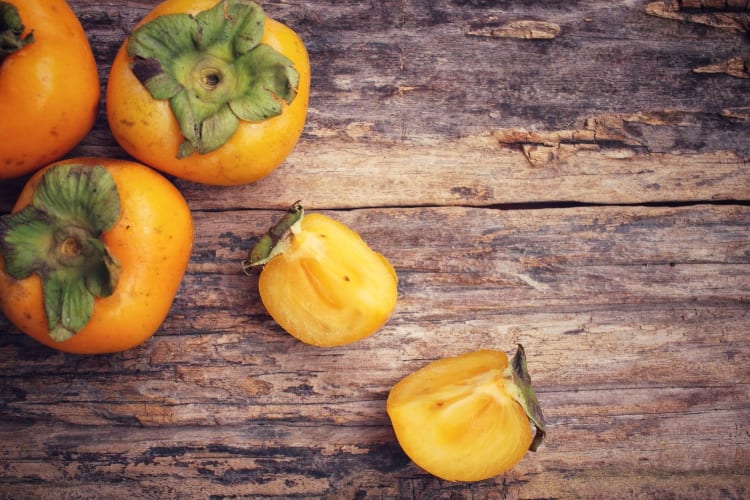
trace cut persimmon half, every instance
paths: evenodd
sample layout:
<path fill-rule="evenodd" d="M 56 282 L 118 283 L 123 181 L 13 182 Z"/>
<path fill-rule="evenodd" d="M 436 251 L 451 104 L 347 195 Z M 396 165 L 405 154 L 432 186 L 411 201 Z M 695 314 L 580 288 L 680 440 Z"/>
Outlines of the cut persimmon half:
<path fill-rule="evenodd" d="M 371 249 L 359 234 L 339 221 L 318 213 L 306 214 L 298 201 L 290 207 L 284 216 L 257 241 L 242 264 L 244 272 L 250 274 L 259 268 L 258 290 L 263 304 L 271 317 L 287 332 L 304 343 L 321 347 L 333 347 L 351 343 L 372 335 L 388 321 L 396 305 L 398 293 L 398 277 L 392 265 L 383 255 Z"/>
<path fill-rule="evenodd" d="M 451 481 L 479 481 L 499 475 L 516 465 L 529 450 L 535 451 L 545 436 L 543 414 L 530 383 L 523 347 L 519 345 L 517 353 L 510 364 L 504 351 L 482 350 L 434 361 L 405 377 L 391 389 L 387 402 L 387 409 L 397 440 L 404 451 L 414 463 L 434 476 Z M 537 429 L 532 433 L 532 423 Z"/>

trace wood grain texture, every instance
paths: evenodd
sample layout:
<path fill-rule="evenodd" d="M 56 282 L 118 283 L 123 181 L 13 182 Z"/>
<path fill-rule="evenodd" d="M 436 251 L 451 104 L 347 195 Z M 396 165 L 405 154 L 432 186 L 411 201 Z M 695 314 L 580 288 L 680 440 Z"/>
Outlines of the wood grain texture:
<path fill-rule="evenodd" d="M 263 1 L 268 13 L 296 28 L 309 48 L 313 70 L 310 115 L 301 142 L 281 168 L 257 184 L 219 189 L 175 180 L 194 212 L 196 239 L 189 268 L 168 318 L 150 342 L 122 354 L 90 357 L 66 355 L 39 346 L 0 319 L 0 498 L 623 498 L 746 498 L 750 493 L 750 159 L 750 80 L 715 66 L 749 53 L 742 2 L 577 2 L 462 0 L 369 1 Z M 548 423 L 548 440 L 507 474 L 479 483 L 450 483 L 433 478 L 413 465 L 397 445 L 384 410 L 388 391 L 397 380 L 431 360 L 484 347 L 513 352 L 518 342 L 525 346 L 534 383 Z M 300 344 L 274 324 L 258 299 L 257 280 L 239 269 L 252 240 L 296 198 L 348 224 L 391 260 L 399 275 L 399 304 L 389 323 L 369 339 L 333 350 Z M 90 36 L 105 85 L 110 61 L 127 32 L 157 1 L 70 1 Z M 93 131 L 70 155 L 126 156 L 111 137 L 102 111 Z M 22 180 L 0 183 L 0 213 L 9 211 Z"/>

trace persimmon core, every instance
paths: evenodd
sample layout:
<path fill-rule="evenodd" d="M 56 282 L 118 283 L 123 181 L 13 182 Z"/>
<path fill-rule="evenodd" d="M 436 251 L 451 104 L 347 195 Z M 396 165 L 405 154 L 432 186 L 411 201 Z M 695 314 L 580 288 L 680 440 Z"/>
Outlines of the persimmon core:
<path fill-rule="evenodd" d="M 213 90 L 219 85 L 222 80 L 222 74 L 218 70 L 210 68 L 206 68 L 202 70 L 201 81 L 204 87 L 208 90 Z"/>

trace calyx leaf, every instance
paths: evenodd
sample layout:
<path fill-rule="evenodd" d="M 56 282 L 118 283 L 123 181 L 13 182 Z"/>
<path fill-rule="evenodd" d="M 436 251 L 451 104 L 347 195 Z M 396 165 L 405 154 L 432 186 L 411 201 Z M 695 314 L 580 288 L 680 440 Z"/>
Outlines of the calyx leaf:
<path fill-rule="evenodd" d="M 510 373 L 513 381 L 519 389 L 519 397 L 517 400 L 524 410 L 526 414 L 534 425 L 536 429 L 535 435 L 529 448 L 530 451 L 535 451 L 545 438 L 546 432 L 543 413 L 540 405 L 531 384 L 531 379 L 528 371 L 524 347 L 518 344 L 517 351 L 510 364 Z"/>
<path fill-rule="evenodd" d="M 299 74 L 293 67 L 290 61 L 280 61 L 278 52 L 266 45 L 261 45 L 240 58 L 236 63 L 240 67 L 239 78 L 246 90 L 245 94 L 229 102 L 233 112 L 242 120 L 251 121 L 261 121 L 282 113 L 281 98 L 289 104 L 295 98 L 299 81 Z"/>
<path fill-rule="evenodd" d="M 100 234 L 113 226 L 119 218 L 120 210 L 120 202 L 116 184 L 107 170 L 100 166 L 91 168 L 63 165 L 48 170 L 34 193 L 33 206 L 46 213 L 53 214 L 69 223 L 80 227 L 93 234 Z"/>
<path fill-rule="evenodd" d="M 120 273 L 120 264 L 109 252 L 101 238 L 103 233 L 112 228 L 120 218 L 120 199 L 114 179 L 104 167 L 73 164 L 54 166 L 45 172 L 33 195 L 32 203 L 18 212 L 0 217 L 0 252 L 4 257 L 6 272 L 15 279 L 22 280 L 35 273 L 41 277 L 45 309 L 50 335 L 56 342 L 67 340 L 87 325 L 93 311 L 95 297 L 106 297 L 114 292 Z"/>
<path fill-rule="evenodd" d="M 25 27 L 15 6 L 11 3 L 0 1 L 0 63 L 9 55 L 24 47 L 26 45 L 34 41 L 33 32 L 28 33 L 25 37 L 23 34 Z"/>
<path fill-rule="evenodd" d="M 51 250 L 53 243 L 53 237 L 50 231 L 51 224 L 46 214 L 32 206 L 29 206 L 15 214 L 11 222 L 11 216 L 7 215 L 0 218 L 0 251 L 4 256 L 6 272 L 16 279 L 26 279 L 38 269 L 42 268 L 44 264 L 43 254 Z"/>
<path fill-rule="evenodd" d="M 299 230 L 301 222 L 304 217 L 304 209 L 298 200 L 287 210 L 284 216 L 256 241 L 248 254 L 248 258 L 242 262 L 242 267 L 245 274 L 250 275 L 255 269 L 260 269 L 274 257 L 284 251 L 287 240 L 294 233 Z"/>
<path fill-rule="evenodd" d="M 154 99 L 167 99 L 185 140 L 176 154 L 180 158 L 197 152 L 203 154 L 220 148 L 235 133 L 240 121 L 261 121 L 281 114 L 283 110 L 282 101 L 290 104 L 295 98 L 300 77 L 291 61 L 281 53 L 261 43 L 265 25 L 265 14 L 259 5 L 249 0 L 221 0 L 215 6 L 196 15 L 176 14 L 160 16 L 136 29 L 131 35 L 127 46 L 128 54 L 133 58 L 132 69 L 134 74 L 148 90 Z"/>

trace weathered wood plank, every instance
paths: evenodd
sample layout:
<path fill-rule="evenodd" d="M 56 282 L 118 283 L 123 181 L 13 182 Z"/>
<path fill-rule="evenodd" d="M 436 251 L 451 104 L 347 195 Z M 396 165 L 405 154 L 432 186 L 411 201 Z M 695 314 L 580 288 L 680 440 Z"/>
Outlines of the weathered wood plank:
<path fill-rule="evenodd" d="M 742 498 L 748 489 L 746 470 L 747 448 L 717 445 L 729 436 L 743 412 L 715 411 L 709 413 L 603 416 L 567 421 L 549 443 L 547 453 L 531 454 L 501 480 L 486 481 L 470 485 L 453 484 L 426 477 L 394 446 L 387 430 L 377 427 L 308 425 L 297 422 L 271 428 L 254 425 L 152 429 L 113 428 L 34 425 L 23 430 L 29 436 L 17 459 L 5 469 L 20 481 L 9 485 L 9 492 L 28 492 L 34 483 L 42 486 L 34 492 L 52 491 L 49 484 L 57 484 L 75 494 L 96 488 L 129 496 L 146 493 L 146 497 L 231 495 L 288 497 L 293 496 L 395 496 L 425 498 L 448 498 L 450 493 L 483 497 L 490 492 L 513 498 L 554 494 L 560 498 L 622 496 L 623 491 L 650 496 L 676 495 L 689 497 L 703 493 L 711 497 L 719 486 L 728 497 Z M 685 445 L 684 429 L 700 429 L 700 438 L 691 445 Z M 686 467 L 694 472 L 682 473 Z"/>
<path fill-rule="evenodd" d="M 443 205 L 487 205 L 571 202 L 633 204 L 637 203 L 750 200 L 750 162 L 732 153 L 680 154 L 639 152 L 628 146 L 601 147 L 595 143 L 536 142 L 523 131 L 512 130 L 449 141 L 431 141 L 421 144 L 391 143 L 376 139 L 351 141 L 345 138 L 326 138 L 314 141 L 303 140 L 281 168 L 259 183 L 228 188 L 208 187 L 177 180 L 177 184 L 193 208 L 200 210 L 226 210 L 240 208 L 282 208 L 301 198 L 309 207 L 346 208 L 404 205 L 424 206 Z M 3 208 L 9 209 L 21 184 L 16 182 L 3 189 Z"/>
<path fill-rule="evenodd" d="M 520 211 L 456 208 L 331 211 L 392 259 L 400 275 L 401 301 L 392 322 L 371 338 L 339 349 L 316 349 L 299 343 L 273 325 L 259 304 L 254 280 L 238 270 L 251 234 L 264 229 L 275 211 L 196 212 L 200 232 L 187 278 L 164 329 L 144 346 L 115 356 L 83 358 L 55 353 L 20 336 L 5 336 L 0 344 L 3 373 L 2 439 L 10 445 L 0 460 L 13 492 L 44 492 L 57 483 L 72 492 L 138 495 L 155 487 L 156 496 L 173 496 L 198 491 L 214 494 L 338 496 L 348 491 L 387 496 L 447 497 L 448 493 L 577 496 L 608 496 L 621 488 L 644 495 L 708 493 L 722 483 L 729 495 L 744 495 L 750 444 L 747 432 L 750 353 L 747 348 L 750 247 L 746 232 L 750 210 L 736 206 L 694 206 L 669 208 L 601 207 Z M 551 430 L 547 445 L 500 479 L 462 487 L 426 478 L 401 454 L 390 432 L 383 402 L 392 383 L 430 359 L 481 347 L 509 349 L 519 341 L 528 348 L 531 369 Z"/>
<path fill-rule="evenodd" d="M 239 208 L 283 207 L 300 198 L 312 207 L 349 208 L 365 206 L 398 206 L 407 203 L 411 205 L 474 205 L 479 206 L 541 202 L 624 203 L 745 200 L 750 198 L 750 162 L 728 152 L 693 155 L 638 153 L 627 147 L 601 148 L 593 143 L 577 145 L 557 143 L 545 144 L 516 142 L 512 148 L 499 143 L 493 134 L 454 140 L 431 141 L 421 144 L 391 144 L 376 140 L 325 139 L 313 142 L 303 141 L 281 169 L 254 185 L 219 189 L 210 189 L 183 182 L 178 183 L 192 206 L 202 209 L 221 210 Z"/>
<path fill-rule="evenodd" d="M 689 71 L 743 55 L 743 34 L 684 23 L 676 32 L 674 22 L 647 15 L 646 6 L 637 2 L 615 6 L 586 1 L 573 7 L 539 2 L 518 6 L 480 2 L 453 3 L 416 1 L 383 3 L 331 2 L 267 3 L 267 10 L 299 30 L 309 46 L 314 76 L 309 119 L 302 142 L 283 169 L 261 184 L 221 192 L 185 183 L 181 184 L 197 208 L 216 208 L 220 200 L 246 200 L 250 207 L 278 206 L 296 195 L 325 208 L 399 204 L 401 195 L 415 204 L 487 204 L 562 201 L 627 203 L 748 198 L 747 172 L 750 94 L 746 80 L 693 74 Z M 113 54 L 129 30 L 154 2 L 104 2 L 72 1 L 88 30 L 101 68 L 103 86 Z M 483 25 L 529 18 L 546 20 L 562 26 L 560 35 L 545 41 L 472 36 L 471 30 Z M 95 129 L 72 154 L 124 156 L 110 135 L 102 110 Z M 0 210 L 7 210 L 15 190 L 3 187 Z M 366 179 L 371 189 L 356 189 Z"/>

